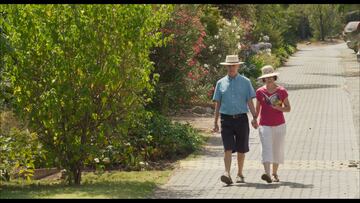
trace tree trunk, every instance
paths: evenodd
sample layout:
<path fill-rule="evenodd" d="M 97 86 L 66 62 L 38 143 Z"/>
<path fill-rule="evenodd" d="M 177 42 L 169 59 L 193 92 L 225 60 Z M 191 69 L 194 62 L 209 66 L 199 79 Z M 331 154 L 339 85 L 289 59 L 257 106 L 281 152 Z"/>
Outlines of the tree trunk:
<path fill-rule="evenodd" d="M 74 181 L 75 185 L 80 185 L 81 181 L 81 170 L 82 169 L 78 168 L 73 171 Z"/>
<path fill-rule="evenodd" d="M 320 16 L 319 14 L 320 26 L 320 33 L 321 41 L 325 41 L 324 31 L 323 16 L 321 10 L 321 8 L 319 12 Z"/>
<path fill-rule="evenodd" d="M 306 39 L 305 24 L 305 20 L 303 16 L 301 19 L 300 28 L 301 26 L 301 39 Z"/>
<path fill-rule="evenodd" d="M 80 159 L 76 161 L 76 162 L 72 168 L 71 167 L 72 178 L 73 176 L 73 181 L 75 185 L 80 185 L 81 183 L 81 173 L 83 166 L 84 155 L 85 153 L 83 148 L 86 143 L 86 132 L 85 127 L 82 128 L 83 132 L 83 133 L 81 137 L 80 155 Z"/>
<path fill-rule="evenodd" d="M 6 181 L 10 181 L 10 175 L 8 171 L 6 169 L 4 176 L 4 177 Z"/>
<path fill-rule="evenodd" d="M 163 96 L 161 98 L 161 111 L 163 114 L 167 114 L 169 110 L 169 99 L 166 93 L 166 91 L 163 91 Z"/>
<path fill-rule="evenodd" d="M 82 166 L 81 162 L 70 167 L 68 171 L 67 169 L 67 180 L 69 185 L 80 185 L 81 183 L 81 178 Z"/>

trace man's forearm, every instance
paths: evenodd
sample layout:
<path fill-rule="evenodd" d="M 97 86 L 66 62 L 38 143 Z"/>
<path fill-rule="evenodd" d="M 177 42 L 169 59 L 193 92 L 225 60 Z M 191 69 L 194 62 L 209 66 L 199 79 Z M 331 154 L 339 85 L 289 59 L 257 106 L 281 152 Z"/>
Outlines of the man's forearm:
<path fill-rule="evenodd" d="M 251 98 L 248 102 L 248 106 L 253 117 L 253 118 L 257 118 L 257 114 L 255 110 L 254 103 L 253 105 L 253 101 Z"/>
<path fill-rule="evenodd" d="M 260 105 L 259 101 L 256 101 L 256 105 L 255 109 L 256 113 L 256 117 L 259 117 L 260 109 Z"/>
<path fill-rule="evenodd" d="M 215 118 L 214 123 L 217 123 L 219 119 L 219 113 L 220 115 L 219 111 L 220 107 L 220 103 L 218 102 L 216 102 L 215 105 Z"/>
<path fill-rule="evenodd" d="M 219 111 L 215 111 L 215 118 L 214 122 L 217 123 L 218 123 L 219 117 Z"/>

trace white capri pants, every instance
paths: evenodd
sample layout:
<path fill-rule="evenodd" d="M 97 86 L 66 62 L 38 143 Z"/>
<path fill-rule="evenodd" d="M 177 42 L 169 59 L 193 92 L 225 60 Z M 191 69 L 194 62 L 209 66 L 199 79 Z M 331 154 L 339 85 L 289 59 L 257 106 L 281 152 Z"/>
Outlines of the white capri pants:
<path fill-rule="evenodd" d="M 286 125 L 285 123 L 277 126 L 259 126 L 259 134 L 262 146 L 262 163 L 268 162 L 273 163 L 281 164 L 284 163 L 284 146 L 286 130 Z"/>

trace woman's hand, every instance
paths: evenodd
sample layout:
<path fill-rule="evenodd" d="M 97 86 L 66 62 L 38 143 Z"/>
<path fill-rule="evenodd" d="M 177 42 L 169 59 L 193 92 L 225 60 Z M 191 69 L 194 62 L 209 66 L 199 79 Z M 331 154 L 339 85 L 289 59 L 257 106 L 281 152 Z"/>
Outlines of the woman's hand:
<path fill-rule="evenodd" d="M 282 106 L 276 106 L 272 105 L 272 109 L 273 108 L 279 111 L 283 112 L 283 110 L 284 110 Z"/>
<path fill-rule="evenodd" d="M 272 105 L 272 109 L 273 108 L 279 111 L 284 112 L 290 112 L 291 109 L 289 100 L 287 99 L 289 98 L 285 98 L 285 99 L 282 105 Z"/>

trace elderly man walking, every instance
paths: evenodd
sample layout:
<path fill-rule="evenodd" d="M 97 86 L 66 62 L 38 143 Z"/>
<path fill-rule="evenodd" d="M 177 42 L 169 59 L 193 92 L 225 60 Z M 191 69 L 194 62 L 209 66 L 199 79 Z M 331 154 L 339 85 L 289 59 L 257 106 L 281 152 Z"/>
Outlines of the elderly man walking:
<path fill-rule="evenodd" d="M 232 153 L 237 152 L 238 167 L 238 171 L 236 179 L 237 184 L 244 182 L 243 167 L 245 157 L 245 153 L 249 151 L 249 123 L 247 113 L 250 109 L 253 118 L 251 122 L 256 129 L 258 125 L 253 100 L 256 96 L 254 89 L 249 79 L 239 74 L 238 72 L 239 66 L 244 62 L 240 62 L 237 55 L 228 55 L 225 62 L 219 63 L 227 67 L 227 75 L 217 82 L 213 98 L 215 102 L 215 124 L 213 131 L 218 133 L 219 129 L 219 123 L 218 125 L 219 115 L 221 118 L 221 133 L 225 154 L 224 156 L 225 172 L 221 177 L 221 181 L 228 185 L 233 183 L 230 174 L 230 170 L 232 158 Z"/>

